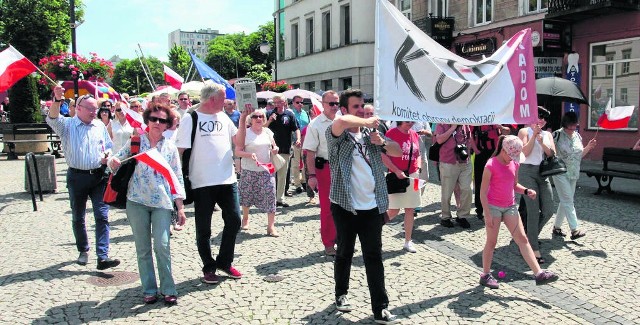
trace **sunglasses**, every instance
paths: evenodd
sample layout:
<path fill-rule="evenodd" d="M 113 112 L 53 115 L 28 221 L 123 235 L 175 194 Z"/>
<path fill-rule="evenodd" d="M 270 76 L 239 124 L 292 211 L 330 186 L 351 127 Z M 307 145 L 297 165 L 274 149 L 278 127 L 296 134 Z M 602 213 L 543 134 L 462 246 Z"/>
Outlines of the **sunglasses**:
<path fill-rule="evenodd" d="M 141 106 L 139 105 L 132 105 L 129 107 L 134 108 L 141 108 Z"/>
<path fill-rule="evenodd" d="M 154 123 L 158 122 L 162 124 L 168 124 L 169 122 L 169 120 L 168 119 L 160 118 L 152 116 L 151 116 L 148 118 L 149 122 L 153 122 Z"/>
<path fill-rule="evenodd" d="M 302 102 L 301 101 L 297 101 L 297 102 L 294 103 L 296 104 L 302 104 Z"/>
<path fill-rule="evenodd" d="M 81 106 L 81 103 L 85 100 L 94 97 L 91 95 L 84 95 L 80 97 L 79 97 L 76 102 L 76 106 Z M 87 107 L 83 106 L 81 107 L 85 107 L 85 108 Z M 94 109 L 95 111 L 95 108 L 91 108 Z"/>
<path fill-rule="evenodd" d="M 114 111 L 118 112 L 122 112 L 122 109 L 118 108 Z"/>
<path fill-rule="evenodd" d="M 337 106 L 339 105 L 339 102 L 326 102 L 326 101 L 323 103 L 327 103 L 330 107 Z"/>
<path fill-rule="evenodd" d="M 264 120 L 265 116 L 263 115 L 252 115 L 251 118 L 254 119 L 263 118 Z"/>

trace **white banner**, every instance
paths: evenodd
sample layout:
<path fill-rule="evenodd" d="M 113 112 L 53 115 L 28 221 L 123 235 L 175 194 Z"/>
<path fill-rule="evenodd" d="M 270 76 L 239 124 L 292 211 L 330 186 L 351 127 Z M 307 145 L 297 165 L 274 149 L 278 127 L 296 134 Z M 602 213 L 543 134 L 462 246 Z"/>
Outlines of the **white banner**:
<path fill-rule="evenodd" d="M 375 104 L 378 115 L 384 120 L 407 121 L 425 121 L 433 123 L 479 125 L 498 124 L 527 124 L 537 121 L 537 105 L 533 56 L 530 29 L 522 30 L 512 37 L 490 57 L 478 62 L 471 61 L 457 56 L 422 32 L 387 0 L 377 0 L 376 12 L 375 95 Z"/>

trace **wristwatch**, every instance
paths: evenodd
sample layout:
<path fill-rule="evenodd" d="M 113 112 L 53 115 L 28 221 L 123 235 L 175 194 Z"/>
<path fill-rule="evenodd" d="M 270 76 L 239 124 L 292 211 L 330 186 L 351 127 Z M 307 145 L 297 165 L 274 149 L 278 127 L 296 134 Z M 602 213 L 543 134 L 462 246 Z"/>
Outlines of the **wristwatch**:
<path fill-rule="evenodd" d="M 387 143 L 386 139 L 383 138 L 383 144 L 382 142 L 381 147 L 385 148 L 383 147 L 385 147 Z"/>
<path fill-rule="evenodd" d="M 528 187 L 527 189 L 526 187 L 523 193 L 526 195 L 528 195 L 529 191 Z"/>

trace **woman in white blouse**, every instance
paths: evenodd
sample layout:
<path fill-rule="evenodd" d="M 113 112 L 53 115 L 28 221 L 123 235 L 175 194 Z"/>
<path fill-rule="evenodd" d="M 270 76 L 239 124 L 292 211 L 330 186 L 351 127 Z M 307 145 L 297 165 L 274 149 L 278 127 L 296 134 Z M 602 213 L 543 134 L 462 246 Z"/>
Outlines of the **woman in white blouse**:
<path fill-rule="evenodd" d="M 134 129 L 128 122 L 126 118 L 125 114 L 121 108 L 122 103 L 116 102 L 115 117 L 108 125 L 107 128 L 110 136 L 113 142 L 113 152 L 118 152 L 125 144 L 130 138 L 133 133 Z"/>
<path fill-rule="evenodd" d="M 539 264 L 543 264 L 545 262 L 541 255 L 539 245 L 539 233 L 548 220 L 552 217 L 554 210 L 554 203 L 551 185 L 548 177 L 542 177 L 539 173 L 539 166 L 546 156 L 552 156 L 556 150 L 550 131 L 543 131 L 550 113 L 544 108 L 538 105 L 538 121 L 519 131 L 518 136 L 523 142 L 524 146 L 522 152 L 524 159 L 521 159 L 518 177 L 519 183 L 525 187 L 533 190 L 539 195 L 535 200 L 527 196 L 522 196 L 526 204 L 527 217 L 525 227 L 528 239 Z"/>

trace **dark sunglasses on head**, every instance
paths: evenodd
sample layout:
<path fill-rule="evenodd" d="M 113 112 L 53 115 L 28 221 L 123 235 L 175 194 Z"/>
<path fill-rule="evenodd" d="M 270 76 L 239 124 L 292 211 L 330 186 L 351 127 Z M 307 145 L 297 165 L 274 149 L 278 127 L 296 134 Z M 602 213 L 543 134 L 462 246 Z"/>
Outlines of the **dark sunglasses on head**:
<path fill-rule="evenodd" d="M 168 119 L 160 118 L 152 116 L 151 116 L 148 118 L 149 122 L 154 122 L 152 123 L 158 122 L 164 124 L 168 124 L 169 122 L 169 120 Z"/>
<path fill-rule="evenodd" d="M 326 102 L 326 101 L 323 103 L 327 103 L 330 107 L 337 106 L 339 105 L 339 102 Z"/>
<path fill-rule="evenodd" d="M 252 115 L 251 117 L 252 119 L 265 118 L 265 116 L 263 115 Z"/>
<path fill-rule="evenodd" d="M 93 98 L 93 96 L 88 94 L 86 95 L 84 95 L 78 98 L 76 102 L 76 106 L 80 106 L 81 103 L 85 100 L 91 98 Z"/>

